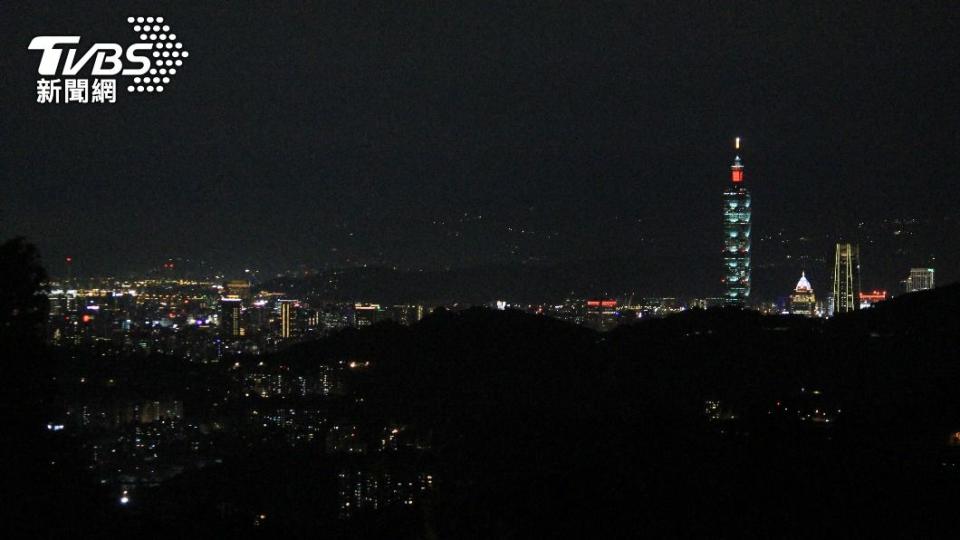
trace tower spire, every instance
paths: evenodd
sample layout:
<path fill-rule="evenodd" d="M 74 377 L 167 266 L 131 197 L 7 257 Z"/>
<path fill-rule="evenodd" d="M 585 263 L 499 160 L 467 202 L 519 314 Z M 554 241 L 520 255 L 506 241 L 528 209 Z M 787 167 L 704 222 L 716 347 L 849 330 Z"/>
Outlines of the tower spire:
<path fill-rule="evenodd" d="M 743 183 L 743 165 L 739 155 L 740 145 L 740 137 L 736 137 L 734 145 L 737 152 L 733 163 L 731 167 L 731 181 L 735 184 Z"/>

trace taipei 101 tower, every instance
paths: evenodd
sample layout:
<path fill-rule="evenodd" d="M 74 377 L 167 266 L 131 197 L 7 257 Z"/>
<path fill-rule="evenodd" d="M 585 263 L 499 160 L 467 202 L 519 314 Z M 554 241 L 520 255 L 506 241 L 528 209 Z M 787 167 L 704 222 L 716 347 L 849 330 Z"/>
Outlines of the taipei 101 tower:
<path fill-rule="evenodd" d="M 745 305 L 749 296 L 751 287 L 751 196 L 744 184 L 744 168 L 740 156 L 737 154 L 731 167 L 731 179 L 723 194 L 724 210 L 724 264 L 723 281 L 725 288 L 725 298 L 728 305 Z M 740 137 L 735 139 L 735 148 L 739 154 L 740 146 Z"/>

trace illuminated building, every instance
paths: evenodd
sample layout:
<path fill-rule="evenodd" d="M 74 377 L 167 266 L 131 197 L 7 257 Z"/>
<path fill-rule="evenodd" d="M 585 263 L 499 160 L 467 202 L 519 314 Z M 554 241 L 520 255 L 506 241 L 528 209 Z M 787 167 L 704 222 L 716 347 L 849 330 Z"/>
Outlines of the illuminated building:
<path fill-rule="evenodd" d="M 691 308 L 702 309 L 708 309 L 720 307 L 727 303 L 726 297 L 707 297 L 703 298 L 695 298 L 691 300 L 689 304 Z"/>
<path fill-rule="evenodd" d="M 361 512 L 390 507 L 412 506 L 418 504 L 420 499 L 433 489 L 433 476 L 429 472 L 414 470 L 390 468 L 373 470 L 362 468 L 353 468 L 340 470 L 337 475 L 339 518 L 348 519 Z"/>
<path fill-rule="evenodd" d="M 751 233 L 751 196 L 743 183 L 744 177 L 743 164 L 738 154 L 731 167 L 731 182 L 723 193 L 724 209 L 724 278 L 726 303 L 730 305 L 744 305 L 750 295 L 751 279 L 750 237 Z M 736 138 L 735 149 L 740 150 L 740 139 Z"/>
<path fill-rule="evenodd" d="M 137 422 L 146 424 L 163 420 L 180 420 L 183 416 L 183 405 L 181 401 L 177 400 L 170 401 L 150 401 L 129 403 L 120 408 L 117 412 L 118 423 L 125 424 L 132 422 Z"/>
<path fill-rule="evenodd" d="M 273 310 L 269 309 L 265 300 L 254 300 L 252 304 L 245 309 L 244 318 L 248 330 L 252 332 L 261 332 L 269 328 L 273 318 Z"/>
<path fill-rule="evenodd" d="M 54 316 L 68 316 L 76 312 L 77 308 L 77 290 L 72 290 L 55 289 L 50 291 L 48 295 L 50 308 L 50 314 Z"/>
<path fill-rule="evenodd" d="M 812 316 L 816 316 L 816 301 L 813 289 L 811 285 L 805 276 L 803 271 L 801 277 L 796 286 L 793 293 L 790 297 L 790 312 L 797 315 Z"/>
<path fill-rule="evenodd" d="M 246 280 L 231 280 L 225 283 L 224 290 L 225 288 L 224 295 L 228 298 L 238 298 L 242 300 L 250 300 L 251 296 L 251 283 Z"/>
<path fill-rule="evenodd" d="M 858 290 L 858 278 L 854 271 L 859 271 L 859 249 L 848 243 L 836 243 L 833 285 L 833 314 L 849 312 L 859 309 Z"/>
<path fill-rule="evenodd" d="M 241 323 L 241 315 L 242 301 L 238 298 L 222 298 L 220 301 L 220 326 L 222 335 L 232 337 L 239 337 L 243 335 L 243 329 Z"/>
<path fill-rule="evenodd" d="M 648 297 L 639 299 L 639 301 L 630 305 L 622 305 L 618 306 L 621 317 L 626 318 L 631 318 L 661 317 L 663 316 L 684 311 L 686 307 L 683 302 L 676 298 L 672 297 Z"/>
<path fill-rule="evenodd" d="M 872 306 L 887 299 L 887 291 L 883 290 L 876 290 L 876 289 L 870 292 L 860 292 L 859 296 L 861 309 L 867 308 Z"/>
<path fill-rule="evenodd" d="M 598 331 L 605 331 L 613 328 L 617 323 L 618 312 L 617 311 L 617 301 L 613 299 L 586 300 L 586 310 L 584 320 L 584 325 Z"/>
<path fill-rule="evenodd" d="M 934 278 L 934 268 L 912 268 L 908 276 L 905 281 L 905 291 L 908 293 L 924 290 L 933 289 L 935 285 Z"/>
<path fill-rule="evenodd" d="M 383 307 L 378 314 L 378 320 L 390 320 L 405 325 L 411 325 L 423 319 L 429 312 L 429 308 L 422 305 L 394 305 L 389 307 Z"/>
<path fill-rule="evenodd" d="M 381 309 L 379 304 L 356 303 L 354 306 L 354 318 L 355 326 L 360 327 L 369 326 L 379 321 Z"/>
<path fill-rule="evenodd" d="M 280 316 L 280 337 L 285 339 L 292 337 L 292 329 L 296 312 L 295 300 L 279 300 Z"/>

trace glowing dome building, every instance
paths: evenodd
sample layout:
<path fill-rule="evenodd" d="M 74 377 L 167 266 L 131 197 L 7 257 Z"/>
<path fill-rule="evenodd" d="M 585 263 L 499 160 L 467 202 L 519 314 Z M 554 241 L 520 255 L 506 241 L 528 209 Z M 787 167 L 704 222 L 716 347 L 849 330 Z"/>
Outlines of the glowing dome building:
<path fill-rule="evenodd" d="M 816 301 L 813 289 L 811 285 L 805 276 L 803 271 L 801 277 L 796 286 L 793 293 L 790 297 L 790 311 L 792 314 L 808 316 L 812 317 L 816 315 Z"/>

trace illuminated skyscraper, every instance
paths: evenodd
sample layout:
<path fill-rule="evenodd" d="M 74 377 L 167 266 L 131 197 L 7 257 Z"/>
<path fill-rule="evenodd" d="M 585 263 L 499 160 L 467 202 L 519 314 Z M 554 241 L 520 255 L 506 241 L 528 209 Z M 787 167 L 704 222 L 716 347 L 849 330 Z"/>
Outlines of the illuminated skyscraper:
<path fill-rule="evenodd" d="M 242 301 L 237 298 L 221 298 L 220 303 L 220 332 L 222 336 L 229 337 L 239 337 L 244 334 L 241 322 L 242 308 Z"/>
<path fill-rule="evenodd" d="M 836 243 L 833 289 L 833 314 L 842 313 L 853 311 L 859 309 L 859 280 L 854 270 L 859 271 L 859 249 L 848 243 Z"/>
<path fill-rule="evenodd" d="M 292 332 L 291 330 L 294 322 L 295 310 L 294 300 L 279 300 L 280 316 L 280 337 L 285 339 L 292 337 Z"/>
<path fill-rule="evenodd" d="M 731 182 L 723 193 L 724 209 L 724 276 L 725 294 L 726 302 L 731 305 L 744 305 L 750 295 L 751 283 L 751 261 L 750 254 L 751 244 L 750 240 L 751 230 L 751 195 L 744 185 L 744 167 L 738 154 L 731 167 Z M 738 136 L 734 147 L 739 151 L 740 141 Z"/>
<path fill-rule="evenodd" d="M 909 275 L 905 281 L 905 290 L 907 293 L 930 289 L 934 288 L 934 268 L 912 268 Z"/>
<path fill-rule="evenodd" d="M 228 298 L 238 298 L 245 301 L 249 301 L 252 297 L 251 292 L 251 283 L 246 280 L 231 280 L 226 282 L 224 288 L 224 296 Z"/>
<path fill-rule="evenodd" d="M 796 286 L 794 292 L 790 297 L 790 312 L 797 315 L 812 316 L 816 315 L 816 299 L 811 285 L 805 276 L 803 271 L 801 277 Z"/>

